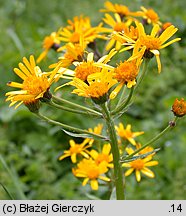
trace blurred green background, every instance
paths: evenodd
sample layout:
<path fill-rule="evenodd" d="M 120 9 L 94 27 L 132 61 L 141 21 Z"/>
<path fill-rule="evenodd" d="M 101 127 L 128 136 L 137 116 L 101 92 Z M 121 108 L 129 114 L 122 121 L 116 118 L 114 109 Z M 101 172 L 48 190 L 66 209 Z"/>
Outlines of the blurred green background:
<path fill-rule="evenodd" d="M 13 68 L 17 66 L 24 56 L 28 57 L 31 53 L 38 57 L 42 50 L 42 41 L 45 36 L 56 30 L 61 26 L 66 26 L 66 19 L 72 19 L 73 16 L 83 14 L 90 17 L 93 25 L 98 23 L 103 15 L 97 11 L 105 5 L 103 0 L 96 1 L 88 0 L 55 0 L 51 1 L 33 0 L 0 0 L 0 81 L 0 153 L 10 168 L 13 174 L 12 178 L 0 163 L 0 182 L 6 187 L 16 200 L 24 197 L 17 191 L 14 184 L 15 180 L 28 199 L 91 199 L 93 195 L 104 199 L 108 199 L 105 189 L 101 187 L 98 192 L 92 192 L 89 187 L 82 187 L 81 182 L 74 177 L 71 173 L 71 165 L 70 160 L 58 161 L 59 156 L 68 145 L 69 136 L 63 133 L 59 127 L 49 125 L 38 119 L 23 106 L 19 107 L 16 111 L 14 108 L 7 108 L 9 104 L 5 102 L 4 93 L 10 90 L 5 84 L 10 80 L 19 80 L 13 72 Z M 140 6 L 151 7 L 158 13 L 162 21 L 168 21 L 173 23 L 179 30 L 176 36 L 182 38 L 182 41 L 174 44 L 161 52 L 162 67 L 162 73 L 158 75 L 155 61 L 153 60 L 150 67 L 148 75 L 144 81 L 139 93 L 134 104 L 128 112 L 126 116 L 119 119 L 125 124 L 132 123 L 134 131 L 145 131 L 144 135 L 140 137 L 141 143 L 144 143 L 154 135 L 161 131 L 173 117 L 171 111 L 171 105 L 176 97 L 185 97 L 186 93 L 186 23 L 185 0 L 179 0 L 175 1 L 169 0 L 144 1 L 136 0 L 131 1 L 127 0 L 123 1 L 119 0 L 111 2 L 125 4 L 132 10 L 139 10 Z M 155 158 L 159 161 L 159 166 L 152 168 L 156 175 L 156 179 L 148 179 L 144 176 L 140 184 L 136 182 L 134 175 L 127 177 L 126 188 L 126 193 L 127 199 L 186 199 L 186 120 L 185 118 L 177 122 L 177 127 L 158 141 L 154 146 L 162 148 Z M 94 127 L 98 122 L 81 116 L 54 110 L 44 107 L 45 114 L 52 118 L 57 119 L 65 123 L 83 128 Z M 56 60 L 55 53 L 51 51 L 48 58 L 48 62 L 41 63 L 43 68 L 52 63 Z M 0 199 L 10 199 L 2 188 L 0 185 Z M 75 98 L 69 94 L 68 97 Z"/>

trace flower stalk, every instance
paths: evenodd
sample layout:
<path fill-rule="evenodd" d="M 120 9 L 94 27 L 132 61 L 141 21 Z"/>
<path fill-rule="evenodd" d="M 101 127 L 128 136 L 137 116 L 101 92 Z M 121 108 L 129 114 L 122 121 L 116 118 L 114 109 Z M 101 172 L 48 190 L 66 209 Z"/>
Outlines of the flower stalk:
<path fill-rule="evenodd" d="M 149 146 L 159 139 L 161 137 L 167 133 L 170 129 L 174 127 L 178 118 L 179 117 L 175 117 L 175 119 L 169 123 L 169 125 L 162 131 L 149 141 L 140 148 L 135 151 L 131 154 L 126 157 L 123 158 L 124 161 L 127 160 L 131 159 L 132 157 L 148 146 Z"/>
<path fill-rule="evenodd" d="M 70 126 L 57 121 L 51 119 L 38 112 L 39 113 L 35 113 L 39 118 L 44 120 L 49 123 L 52 124 L 62 127 L 63 129 L 68 131 L 69 132 L 76 134 L 80 134 L 82 136 L 88 135 L 86 136 L 90 138 L 100 139 L 108 141 L 108 138 L 101 135 L 90 132 L 87 130 L 80 129 L 75 127 Z"/>
<path fill-rule="evenodd" d="M 81 110 L 83 110 L 87 113 L 85 114 L 90 114 L 98 117 L 102 117 L 102 114 L 90 108 L 88 108 L 84 106 L 82 106 L 76 103 L 71 102 L 67 100 L 57 97 L 53 95 L 52 94 L 52 99 L 57 102 L 66 104 L 67 105 L 74 107 L 72 108 L 77 108 Z"/>
<path fill-rule="evenodd" d="M 85 111 L 74 109 L 64 106 L 57 104 L 52 100 L 48 101 L 50 102 L 46 102 L 47 104 L 58 109 L 64 110 L 65 111 L 74 113 L 79 114 L 87 115 L 95 117 L 100 117 L 100 115 L 96 113 L 92 113 L 92 111 L 90 114 L 90 111 Z"/>

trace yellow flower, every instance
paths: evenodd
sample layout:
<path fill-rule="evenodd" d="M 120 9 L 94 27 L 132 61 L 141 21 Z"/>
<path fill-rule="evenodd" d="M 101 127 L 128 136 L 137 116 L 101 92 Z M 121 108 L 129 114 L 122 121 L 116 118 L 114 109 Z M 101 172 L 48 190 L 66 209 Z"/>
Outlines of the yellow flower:
<path fill-rule="evenodd" d="M 57 50 L 58 52 L 66 50 L 66 51 L 63 56 L 62 56 L 58 58 L 59 60 L 58 62 L 53 64 L 49 66 L 49 68 L 53 68 L 58 67 L 65 68 L 69 66 L 75 61 L 82 61 L 86 46 L 85 41 L 84 43 L 83 39 L 80 39 L 80 43 L 75 43 L 77 44 L 70 43 L 70 42 L 66 44 L 67 45 L 61 47 Z"/>
<path fill-rule="evenodd" d="M 101 69 L 101 72 L 92 74 L 87 77 L 87 80 L 88 84 L 76 77 L 68 84 L 76 87 L 76 89 L 74 89 L 72 93 L 74 93 L 80 96 L 91 98 L 96 102 L 96 101 L 102 103 L 106 101 L 107 99 L 107 94 L 111 87 L 115 85 L 117 83 L 117 79 L 113 79 L 113 74 L 108 69 L 105 68 Z"/>
<path fill-rule="evenodd" d="M 112 2 L 108 1 L 107 1 L 104 3 L 105 9 L 101 9 L 100 12 L 109 12 L 118 13 L 121 17 L 134 16 L 138 16 L 139 14 L 139 12 L 131 12 L 127 6 L 120 4 L 113 4 Z"/>
<path fill-rule="evenodd" d="M 146 20 L 148 24 L 152 24 L 154 25 L 156 24 L 161 25 L 161 22 L 159 21 L 159 17 L 157 13 L 151 8 L 147 9 L 146 8 L 142 6 L 141 8 L 143 12 L 142 13 L 142 17 Z"/>
<path fill-rule="evenodd" d="M 124 45 L 127 43 L 126 37 L 132 39 L 132 41 L 137 41 L 138 37 L 139 37 L 138 30 L 138 29 L 133 26 L 129 26 L 128 28 L 128 25 L 124 32 L 119 32 L 115 31 L 114 30 L 111 36 L 112 40 L 111 38 L 112 41 L 116 41 L 116 43 L 118 42 L 119 44 Z M 133 48 L 133 44 L 132 46 L 128 46 L 128 47 L 124 49 L 127 50 L 128 50 Z M 124 33 L 125 37 L 124 38 L 123 35 L 123 33 Z M 124 50 L 123 48 L 122 50 Z"/>
<path fill-rule="evenodd" d="M 114 15 L 114 19 L 111 15 L 107 14 L 105 14 L 105 18 L 103 18 L 103 21 L 108 25 L 112 27 L 110 28 L 104 28 L 105 33 L 106 32 L 108 32 L 112 33 L 113 31 L 120 32 L 126 32 L 128 30 L 128 26 L 132 23 L 132 20 L 128 20 L 127 22 L 123 22 L 120 17 L 119 14 L 115 13 Z M 115 44 L 115 49 L 118 50 L 121 48 L 121 44 L 120 41 L 116 41 L 113 37 L 112 39 L 112 36 L 106 47 L 106 50 L 110 50 Z M 116 45 L 115 43 L 116 42 Z"/>
<path fill-rule="evenodd" d="M 112 168 L 113 168 L 113 164 L 111 162 L 113 161 L 113 157 L 111 152 L 110 154 L 111 149 L 111 145 L 109 144 L 104 144 L 102 150 L 102 151 L 100 154 L 99 152 L 95 150 L 91 150 L 90 152 L 90 156 L 95 160 L 96 164 L 98 164 L 98 165 L 103 162 L 106 162 L 107 166 L 107 167 Z"/>
<path fill-rule="evenodd" d="M 59 38 L 59 36 L 58 32 L 53 32 L 49 35 L 51 36 L 46 36 L 44 39 L 43 44 L 43 48 L 44 50 L 37 59 L 37 63 L 41 62 L 46 56 L 49 50 L 49 49 L 54 48 L 56 51 L 59 47 L 60 42 Z"/>
<path fill-rule="evenodd" d="M 131 144 L 136 145 L 136 140 L 135 142 L 134 138 L 140 135 L 144 134 L 144 132 L 143 131 L 139 132 L 132 132 L 131 130 L 131 126 L 129 123 L 126 127 L 126 129 L 125 129 L 123 124 L 121 123 L 119 123 L 119 126 L 115 126 L 117 132 L 121 139 L 128 140 Z"/>
<path fill-rule="evenodd" d="M 72 170 L 74 175 L 77 177 L 84 178 L 82 185 L 85 186 L 90 180 L 90 183 L 92 190 L 98 190 L 99 186 L 98 183 L 98 179 L 109 182 L 110 180 L 108 177 L 101 175 L 104 174 L 108 171 L 108 169 L 105 162 L 99 163 L 101 164 L 96 164 L 96 162 L 91 158 L 89 159 L 84 159 L 77 164 L 77 168 L 75 168 Z"/>
<path fill-rule="evenodd" d="M 84 140 L 81 144 L 76 144 L 74 140 L 70 140 L 69 142 L 70 146 L 70 149 L 69 150 L 65 150 L 63 155 L 59 157 L 59 160 L 63 160 L 65 158 L 70 156 L 71 157 L 71 161 L 74 163 L 78 162 L 77 161 L 77 155 L 81 155 L 86 158 L 89 158 L 89 153 L 87 149 L 87 148 L 91 147 L 91 144 L 88 144 L 87 146 L 87 141 Z"/>
<path fill-rule="evenodd" d="M 110 61 L 110 60 L 116 53 L 115 49 L 113 49 L 106 55 L 102 56 L 99 60 L 95 62 L 94 59 L 94 53 L 88 53 L 86 61 L 78 62 L 78 61 L 73 63 L 74 66 L 75 64 L 75 69 L 73 70 L 61 67 L 58 72 L 60 74 L 62 74 L 61 78 L 71 79 L 75 78 L 79 78 L 74 80 L 81 80 L 87 82 L 87 78 L 89 75 L 101 72 L 101 68 L 106 68 L 112 71 L 113 67 L 106 64 L 106 63 Z M 70 84 L 70 86 L 72 82 L 68 82 L 56 88 L 55 91 L 56 91 L 62 87 Z M 62 65 L 58 64 L 59 67 Z"/>
<path fill-rule="evenodd" d="M 119 85 L 114 89 L 110 95 L 110 99 L 114 99 L 117 95 L 123 86 L 124 85 L 126 84 L 128 89 L 136 85 L 136 79 L 138 75 L 140 68 L 140 66 L 142 62 L 142 58 L 144 54 L 145 48 L 142 48 L 139 52 L 139 46 L 137 46 L 133 49 L 133 53 L 132 55 L 129 59 L 124 61 L 125 62 L 120 62 L 120 64 L 115 68 L 114 73 L 114 77 L 119 83 Z"/>
<path fill-rule="evenodd" d="M 141 173 L 142 173 L 148 177 L 150 178 L 154 178 L 155 177 L 154 173 L 147 167 L 158 165 L 158 161 L 152 161 L 152 155 L 150 155 L 142 159 L 138 159 L 127 163 L 123 163 L 122 166 L 123 167 L 130 168 L 125 172 L 125 176 L 129 176 L 133 171 L 135 171 L 136 179 L 139 183 L 141 179 Z M 133 153 L 135 151 L 131 148 L 126 148 L 126 150 L 129 155 Z M 143 150 L 143 153 L 145 153 L 149 152 L 149 149 L 145 149 L 147 150 Z M 142 154 L 141 152 L 135 155 L 136 156 Z M 151 152 L 151 149 L 150 150 Z"/>
<path fill-rule="evenodd" d="M 134 40 L 127 36 L 128 35 L 123 34 L 123 39 L 124 39 L 128 42 L 124 44 L 128 46 L 120 51 L 123 51 L 128 50 L 135 47 L 138 42 L 138 47 L 140 43 L 141 48 L 144 48 L 145 46 L 145 50 L 144 57 L 148 58 L 152 58 L 155 55 L 158 66 L 158 70 L 159 74 L 161 71 L 161 67 L 160 54 L 159 50 L 160 50 L 168 46 L 173 43 L 178 41 L 182 39 L 180 38 L 176 38 L 166 43 L 165 42 L 176 33 L 178 29 L 176 28 L 172 25 L 165 29 L 161 35 L 159 37 L 158 34 L 160 28 L 158 24 L 155 24 L 152 29 L 151 34 L 149 35 L 146 34 L 143 25 L 140 23 L 136 22 L 137 30 L 138 28 L 139 37 L 137 41 Z"/>
<path fill-rule="evenodd" d="M 64 42 L 78 43 L 80 42 L 80 38 L 83 37 L 86 44 L 87 44 L 94 41 L 97 38 L 101 38 L 101 36 L 99 35 L 101 28 L 102 23 L 96 27 L 92 27 L 90 22 L 90 18 L 88 17 L 81 17 L 83 16 L 77 17 L 77 16 L 73 18 L 73 21 L 69 20 L 68 19 L 68 23 L 71 25 L 61 29 L 60 34 L 60 40 Z"/>
<path fill-rule="evenodd" d="M 102 132 L 103 124 L 98 124 L 97 126 L 92 129 L 93 128 L 89 128 L 88 131 L 92 133 L 100 135 Z M 90 138 L 86 138 L 86 140 L 85 138 L 86 142 L 90 144 L 91 146 L 94 142 L 94 139 Z"/>
<path fill-rule="evenodd" d="M 7 98 L 6 101 L 11 101 L 10 107 L 11 106 L 12 106 L 18 102 L 20 102 L 16 105 L 15 109 L 23 103 L 26 105 L 37 103 L 39 99 L 43 98 L 48 92 L 51 85 L 55 80 L 56 70 L 48 74 L 42 72 L 40 68 L 36 65 L 34 58 L 35 57 L 31 55 L 29 60 L 28 61 L 26 57 L 23 58 L 23 63 L 19 63 L 19 68 L 14 68 L 14 72 L 23 80 L 23 83 L 13 82 L 8 82 L 7 86 L 16 87 L 14 88 L 19 88 L 22 90 L 13 91 L 6 93 Z"/>
<path fill-rule="evenodd" d="M 175 99 L 174 103 L 172 107 L 172 110 L 175 116 L 180 117 L 184 116 L 185 114 L 186 116 L 186 100 L 185 102 L 184 98 L 181 98 L 179 101 L 176 97 L 176 101 Z"/>

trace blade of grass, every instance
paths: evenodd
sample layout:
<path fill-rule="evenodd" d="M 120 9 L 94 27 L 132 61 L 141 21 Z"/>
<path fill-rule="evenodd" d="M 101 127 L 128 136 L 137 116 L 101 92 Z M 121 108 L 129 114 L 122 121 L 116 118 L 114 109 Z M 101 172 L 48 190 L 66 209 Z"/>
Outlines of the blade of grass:
<path fill-rule="evenodd" d="M 21 185 L 20 187 L 20 183 L 17 176 L 16 176 L 15 172 L 12 172 L 10 168 L 8 166 L 6 162 L 2 156 L 0 154 L 0 161 L 2 164 L 4 168 L 7 172 L 12 180 L 14 184 L 18 195 L 19 195 L 19 199 L 25 200 L 26 199 L 27 199 L 25 195 L 22 190 Z"/>

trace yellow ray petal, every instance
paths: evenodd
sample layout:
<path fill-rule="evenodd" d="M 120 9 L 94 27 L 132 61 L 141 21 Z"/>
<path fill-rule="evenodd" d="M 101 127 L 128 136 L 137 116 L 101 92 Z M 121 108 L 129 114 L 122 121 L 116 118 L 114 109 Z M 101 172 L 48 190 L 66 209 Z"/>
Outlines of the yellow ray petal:
<path fill-rule="evenodd" d="M 141 175 L 139 170 L 136 170 L 135 175 L 136 175 L 136 179 L 139 183 L 141 179 Z"/>
<path fill-rule="evenodd" d="M 145 163 L 145 166 L 153 166 L 158 165 L 158 161 L 152 161 Z"/>
<path fill-rule="evenodd" d="M 142 169 L 141 172 L 150 178 L 154 178 L 155 176 L 153 172 L 149 169 L 145 167 L 145 168 Z"/>
<path fill-rule="evenodd" d="M 132 168 L 128 169 L 125 173 L 125 176 L 129 176 L 134 170 L 134 168 Z"/>
<path fill-rule="evenodd" d="M 90 183 L 92 190 L 98 190 L 98 181 L 96 180 L 91 180 Z"/>

